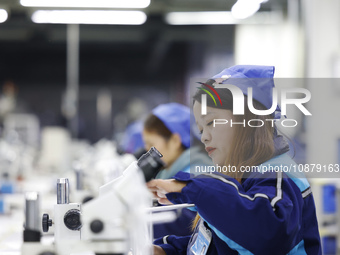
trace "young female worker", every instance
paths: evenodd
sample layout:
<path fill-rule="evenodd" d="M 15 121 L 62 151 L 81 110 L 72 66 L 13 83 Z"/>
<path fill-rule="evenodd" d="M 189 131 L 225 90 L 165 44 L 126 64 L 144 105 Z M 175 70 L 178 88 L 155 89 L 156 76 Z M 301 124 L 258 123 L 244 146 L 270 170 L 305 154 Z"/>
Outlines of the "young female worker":
<path fill-rule="evenodd" d="M 252 166 L 270 166 L 290 165 L 296 164 L 287 154 L 289 148 L 281 136 L 277 135 L 276 129 L 271 122 L 264 119 L 275 119 L 275 114 L 268 116 L 258 116 L 250 112 L 247 106 L 248 87 L 252 88 L 254 108 L 260 110 L 270 109 L 272 105 L 272 95 L 274 67 L 258 66 L 235 66 L 223 71 L 204 84 L 194 97 L 193 109 L 197 125 L 201 132 L 201 140 L 205 147 L 215 166 L 235 166 L 238 171 L 225 172 L 194 176 L 184 173 L 179 173 L 171 180 L 153 180 L 148 183 L 149 189 L 154 192 L 160 203 L 166 204 L 193 203 L 197 212 L 194 232 L 191 236 L 179 237 L 170 235 L 159 239 L 155 241 L 154 254 L 178 254 L 256 254 L 260 255 L 301 254 L 321 254 L 320 241 L 314 203 L 309 184 L 305 178 L 291 178 L 291 173 L 275 172 L 261 173 L 257 171 L 246 173 L 240 171 L 241 167 Z M 207 93 L 201 89 L 212 91 L 212 87 L 218 83 L 231 84 L 241 89 L 245 97 L 245 115 L 233 115 L 233 97 L 228 89 L 215 89 L 221 99 L 221 103 L 215 104 L 207 95 L 207 115 L 202 115 L 202 94 Z M 213 125 L 214 119 L 233 120 L 235 125 Z M 253 126 L 263 122 L 263 127 L 252 127 L 246 124 L 252 119 L 262 120 L 256 124 L 252 122 Z M 245 120 L 246 125 L 235 124 L 243 122 Z M 281 110 L 277 108 L 277 113 Z"/>
<path fill-rule="evenodd" d="M 166 163 L 166 168 L 160 171 L 156 177 L 156 179 L 168 179 L 170 178 L 179 172 L 185 172 L 189 173 L 190 169 L 190 164 L 195 165 L 208 165 L 212 163 L 205 153 L 200 152 L 199 148 L 195 147 L 190 148 L 190 109 L 186 106 L 176 103 L 169 103 L 157 106 L 147 118 L 144 123 L 143 138 L 146 149 L 148 150 L 153 146 L 162 153 L 163 157 L 162 160 Z M 196 213 L 193 212 L 187 209 L 183 209 L 181 214 L 175 222 L 154 225 L 154 237 L 157 238 L 166 235 L 174 234 L 179 235 L 188 235 L 192 233 L 191 225 Z"/>

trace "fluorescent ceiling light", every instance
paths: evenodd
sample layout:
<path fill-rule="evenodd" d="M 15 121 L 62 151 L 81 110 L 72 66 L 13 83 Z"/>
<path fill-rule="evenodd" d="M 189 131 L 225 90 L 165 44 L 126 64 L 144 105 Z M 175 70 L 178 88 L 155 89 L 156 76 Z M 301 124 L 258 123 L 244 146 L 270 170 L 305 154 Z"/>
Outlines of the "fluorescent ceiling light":
<path fill-rule="evenodd" d="M 0 9 L 0 23 L 2 23 L 6 21 L 8 17 L 8 14 L 6 10 L 2 9 Z"/>
<path fill-rule="evenodd" d="M 210 25 L 219 24 L 235 24 L 235 19 L 231 14 L 231 12 L 223 11 L 220 12 L 171 12 L 167 14 L 166 13 L 165 19 L 168 24 L 175 25 L 207 25 L 212 24 Z"/>
<path fill-rule="evenodd" d="M 216 25 L 233 24 L 237 23 L 237 21 L 231 14 L 231 12 L 223 11 L 225 12 L 170 12 L 165 16 L 165 20 L 168 24 L 175 25 Z"/>
<path fill-rule="evenodd" d="M 231 10 L 233 16 L 237 19 L 245 19 L 252 16 L 253 15 L 260 9 L 261 3 L 266 2 L 268 1 L 266 0 L 238 0 L 233 6 Z"/>
<path fill-rule="evenodd" d="M 38 10 L 33 13 L 32 17 L 32 21 L 36 23 L 42 23 L 65 24 L 107 24 L 130 25 L 140 25 L 146 22 L 147 17 L 145 13 L 141 11 L 97 11 L 75 10 L 56 10 L 50 11 L 42 10 Z"/>
<path fill-rule="evenodd" d="M 224 12 L 171 12 L 165 15 L 165 21 L 171 25 L 213 25 L 236 24 L 276 24 L 282 21 L 282 14 L 279 12 L 261 12 L 257 13 L 252 17 L 248 19 L 244 20 L 240 19 L 236 19 L 231 12 L 226 11 Z"/>
<path fill-rule="evenodd" d="M 147 8 L 150 4 L 150 0 L 20 0 L 21 5 L 28 7 L 56 7 L 67 8 L 65 7 L 74 8 Z"/>

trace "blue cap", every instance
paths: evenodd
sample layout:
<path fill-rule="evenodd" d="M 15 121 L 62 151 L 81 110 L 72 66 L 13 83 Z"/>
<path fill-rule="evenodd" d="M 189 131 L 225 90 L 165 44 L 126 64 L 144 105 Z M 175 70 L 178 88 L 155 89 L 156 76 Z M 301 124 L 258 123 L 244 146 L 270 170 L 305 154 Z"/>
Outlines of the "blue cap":
<path fill-rule="evenodd" d="M 270 109 L 272 105 L 272 92 L 274 87 L 275 87 L 273 78 L 274 76 L 275 67 L 273 66 L 242 65 L 238 65 L 225 69 L 221 72 L 213 77 L 213 79 L 222 78 L 227 78 L 220 83 L 222 84 L 229 84 L 234 85 L 241 89 L 244 95 L 248 95 L 248 87 L 251 87 L 253 90 L 253 98 L 262 104 L 268 109 Z M 282 111 L 279 106 L 277 106 L 275 116 L 275 118 L 280 118 L 278 114 Z"/>
<path fill-rule="evenodd" d="M 186 147 L 190 147 L 190 109 L 186 106 L 176 103 L 170 103 L 164 104 L 158 106 L 152 110 L 152 114 L 159 118 L 164 124 L 172 133 L 176 133 L 180 136 L 182 144 Z"/>
<path fill-rule="evenodd" d="M 4 200 L 1 196 L 0 199 L 0 214 L 4 214 L 5 213 L 5 209 Z"/>
<path fill-rule="evenodd" d="M 129 124 L 125 131 L 120 145 L 121 145 L 125 153 L 135 153 L 138 149 L 143 148 L 144 148 L 144 143 L 142 137 L 143 125 L 143 121 L 140 120 Z"/>

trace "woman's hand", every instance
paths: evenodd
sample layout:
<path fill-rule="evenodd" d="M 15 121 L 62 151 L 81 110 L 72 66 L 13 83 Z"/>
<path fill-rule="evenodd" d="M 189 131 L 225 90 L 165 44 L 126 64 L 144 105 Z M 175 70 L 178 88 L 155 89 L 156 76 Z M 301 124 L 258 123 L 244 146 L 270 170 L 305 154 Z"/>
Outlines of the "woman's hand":
<path fill-rule="evenodd" d="M 166 180 L 159 179 L 155 179 L 147 183 L 147 186 L 157 199 L 160 204 L 173 204 L 166 198 L 166 194 L 172 192 L 181 192 L 184 187 L 186 186 L 186 182 L 183 182 L 172 179 Z"/>
<path fill-rule="evenodd" d="M 154 253 L 152 254 L 157 255 L 166 255 L 166 253 L 160 246 L 154 245 L 153 246 L 154 249 L 153 250 Z"/>
<path fill-rule="evenodd" d="M 159 246 L 155 245 L 153 245 L 154 249 L 153 250 L 153 254 L 156 255 L 166 255 L 165 251 Z"/>

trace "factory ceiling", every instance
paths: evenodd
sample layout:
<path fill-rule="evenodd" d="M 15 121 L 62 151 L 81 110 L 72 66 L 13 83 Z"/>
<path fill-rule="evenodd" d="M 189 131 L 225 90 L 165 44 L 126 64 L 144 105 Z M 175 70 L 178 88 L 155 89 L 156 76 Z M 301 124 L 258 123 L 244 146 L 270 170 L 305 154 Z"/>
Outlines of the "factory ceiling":
<path fill-rule="evenodd" d="M 142 25 L 80 25 L 80 83 L 89 84 L 97 82 L 109 84 L 114 81 L 124 83 L 129 75 L 129 81 L 138 81 L 143 80 L 156 82 L 166 79 L 172 81 L 183 77 L 187 67 L 188 54 L 196 49 L 199 53 L 204 46 L 217 38 L 211 38 L 222 29 L 217 26 L 178 26 L 166 24 L 164 17 L 168 12 L 203 11 L 229 11 L 236 1 L 222 0 L 152 0 L 150 5 L 144 9 L 139 9 L 147 14 L 147 21 Z M 66 79 L 66 42 L 67 28 L 65 24 L 34 24 L 31 19 L 32 13 L 38 9 L 49 10 L 53 8 L 24 7 L 20 4 L 20 0 L 0 0 L 0 7 L 6 10 L 9 16 L 6 22 L 0 24 L 0 81 L 11 79 L 31 84 L 50 83 L 64 84 Z M 261 5 L 260 12 L 280 11 L 285 12 L 287 5 L 287 0 L 271 0 Z M 227 49 L 232 50 L 233 46 L 233 39 L 234 25 L 224 25 L 223 31 L 229 35 L 228 39 L 224 42 Z"/>

